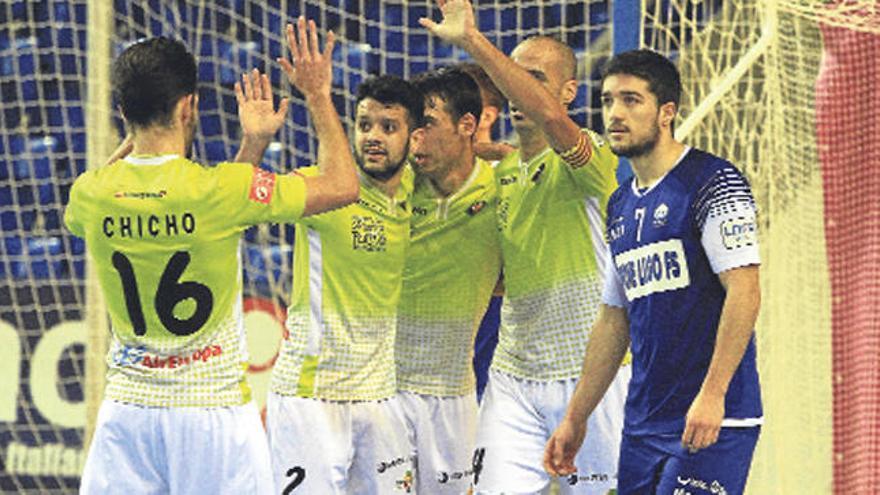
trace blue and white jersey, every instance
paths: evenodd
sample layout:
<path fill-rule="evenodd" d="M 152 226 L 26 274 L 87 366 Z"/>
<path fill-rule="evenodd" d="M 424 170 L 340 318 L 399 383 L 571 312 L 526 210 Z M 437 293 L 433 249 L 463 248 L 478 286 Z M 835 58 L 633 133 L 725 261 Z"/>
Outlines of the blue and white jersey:
<path fill-rule="evenodd" d="M 634 177 L 620 186 L 610 198 L 607 211 L 607 236 L 613 261 L 606 276 L 603 303 L 626 309 L 630 327 L 633 372 L 626 405 L 625 432 L 633 435 L 679 433 L 683 431 L 686 414 L 706 375 L 713 353 L 725 293 L 717 274 L 733 268 L 759 264 L 755 206 L 748 182 L 732 164 L 706 152 L 688 148 L 671 171 L 650 189 L 638 191 Z M 723 426 L 745 426 L 761 424 L 762 410 L 753 336 L 730 383 L 725 401 L 726 415 Z"/>

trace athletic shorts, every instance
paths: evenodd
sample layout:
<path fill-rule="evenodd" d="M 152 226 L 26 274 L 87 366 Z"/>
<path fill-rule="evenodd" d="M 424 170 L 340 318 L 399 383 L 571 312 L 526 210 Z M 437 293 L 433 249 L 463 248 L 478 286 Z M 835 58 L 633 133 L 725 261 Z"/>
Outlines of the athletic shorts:
<path fill-rule="evenodd" d="M 490 379 L 481 405 L 474 463 L 475 468 L 474 485 L 476 494 L 524 494 L 543 493 L 548 487 L 552 477 L 543 469 L 543 456 L 547 442 L 563 418 L 577 383 L 577 379 L 545 382 L 523 380 L 490 369 Z M 621 368 L 604 397 L 588 420 L 588 433 L 582 447 L 575 460 L 577 473 L 560 480 L 560 494 L 605 494 L 616 486 L 618 456 L 623 422 L 624 406 L 631 369 L 628 365 Z"/>
<path fill-rule="evenodd" d="M 339 402 L 280 395 L 269 392 L 267 403 L 267 428 L 276 490 L 276 494 L 365 494 L 414 493 L 414 449 L 411 435 L 396 397 L 379 401 Z"/>
<path fill-rule="evenodd" d="M 85 465 L 80 487 L 80 494 L 115 494 L 132 495 L 214 493 L 229 493 L 264 495 L 273 491 L 268 444 L 257 408 L 252 402 L 241 406 L 202 408 L 193 407 L 170 408 L 148 407 L 105 400 L 99 410 L 95 432 Z"/>
<path fill-rule="evenodd" d="M 398 396 L 410 429 L 414 432 L 416 448 L 416 494 L 466 494 L 471 485 L 473 475 L 472 462 L 477 423 L 477 410 L 476 399 L 473 394 L 455 397 L 442 397 L 423 395 L 407 392 L 400 392 Z"/>
<path fill-rule="evenodd" d="M 743 493 L 753 454 L 760 431 L 760 426 L 750 427 L 722 427 L 716 444 L 692 454 L 681 444 L 681 434 L 665 435 L 623 435 L 620 458 L 618 491 L 620 495 L 654 494 L 661 495 L 738 495 Z"/>

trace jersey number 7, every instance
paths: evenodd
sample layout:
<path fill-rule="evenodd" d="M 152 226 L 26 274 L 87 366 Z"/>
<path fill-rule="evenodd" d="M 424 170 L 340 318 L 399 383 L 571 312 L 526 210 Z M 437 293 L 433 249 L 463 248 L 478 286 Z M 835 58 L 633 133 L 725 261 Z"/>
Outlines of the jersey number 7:
<path fill-rule="evenodd" d="M 213 307 L 213 294 L 206 285 L 193 281 L 179 282 L 180 277 L 190 262 L 190 254 L 185 251 L 176 251 L 168 262 L 161 276 L 154 300 L 154 308 L 162 324 L 172 333 L 179 336 L 186 336 L 195 333 L 207 322 Z M 133 266 L 127 256 L 116 250 L 112 256 L 112 264 L 119 274 L 122 283 L 126 306 L 135 336 L 143 336 L 146 332 L 146 324 Z M 196 309 L 188 319 L 178 319 L 173 312 L 175 306 L 182 301 L 189 298 L 195 299 Z"/>

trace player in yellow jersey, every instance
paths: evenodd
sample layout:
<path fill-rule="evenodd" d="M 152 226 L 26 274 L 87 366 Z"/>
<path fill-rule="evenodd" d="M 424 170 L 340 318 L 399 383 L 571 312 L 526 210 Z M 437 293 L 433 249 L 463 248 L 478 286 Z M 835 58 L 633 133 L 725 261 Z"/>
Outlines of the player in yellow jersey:
<path fill-rule="evenodd" d="M 500 250 L 495 213 L 498 194 L 491 165 L 475 156 L 474 147 L 479 115 L 482 108 L 479 88 L 470 76 L 460 69 L 442 68 L 415 77 L 414 84 L 425 99 L 424 127 L 412 137 L 412 155 L 416 178 L 412 200 L 411 243 L 407 254 L 403 280 L 403 292 L 398 312 L 396 359 L 401 403 L 415 436 L 417 461 L 417 493 L 444 494 L 466 493 L 472 480 L 472 459 L 477 422 L 477 409 L 472 361 L 474 337 L 497 281 L 500 268 Z"/>
<path fill-rule="evenodd" d="M 388 75 L 368 78 L 357 88 L 354 146 L 360 177 L 360 195 L 356 204 L 297 222 L 292 302 L 288 311 L 287 332 L 272 374 L 267 405 L 267 425 L 277 492 L 317 494 L 384 494 L 409 489 L 413 482 L 413 449 L 397 398 L 394 352 L 397 313 L 405 255 L 409 242 L 412 171 L 406 164 L 410 135 L 421 123 L 423 99 L 407 81 Z M 306 168 L 300 171 L 308 177 L 314 169 Z"/>
<path fill-rule="evenodd" d="M 578 380 L 589 332 L 601 302 L 602 268 L 608 262 L 603 238 L 605 205 L 615 186 L 616 157 L 597 134 L 580 128 L 565 111 L 576 95 L 576 60 L 570 48 L 552 38 L 536 36 L 519 44 L 508 59 L 477 30 L 470 1 L 439 1 L 444 19 L 440 25 L 426 18 L 420 22 L 434 34 L 463 48 L 480 64 L 510 101 L 512 121 L 519 137 L 519 149 L 505 157 L 496 168 L 499 191 L 498 221 L 501 234 L 505 292 L 497 345 L 482 406 L 475 455 L 475 488 L 477 493 L 538 493 L 545 489 L 551 480 L 542 467 L 544 445 L 560 421 Z M 628 368 L 623 368 L 604 403 L 590 419 L 590 431 L 596 434 L 577 458 L 578 473 L 560 483 L 562 493 L 604 494 L 614 487 Z"/>
<path fill-rule="evenodd" d="M 313 178 L 268 173 L 248 163 L 224 163 L 210 169 L 187 159 L 198 121 L 195 60 L 182 43 L 161 37 L 141 41 L 127 48 L 113 64 L 113 89 L 131 137 L 131 154 L 107 166 L 87 172 L 74 181 L 64 221 L 73 233 L 84 238 L 106 300 L 112 327 L 107 386 L 81 482 L 81 493 L 222 493 L 265 494 L 273 491 L 268 444 L 244 375 L 248 360 L 241 303 L 240 234 L 255 223 L 289 221 L 345 205 L 357 197 L 358 185 L 352 155 L 347 152 L 345 135 L 330 98 L 332 35 L 323 55 L 317 47 L 313 23 L 309 42 L 304 19 L 299 20 L 300 44 L 295 43 L 292 26 L 287 26 L 296 67 L 287 71 L 291 81 L 305 96 L 322 148 L 337 148 L 333 161 L 319 157 L 322 173 Z M 244 134 L 239 161 L 258 160 L 286 116 L 286 99 L 276 112 L 268 79 L 255 71 L 235 87 Z"/>

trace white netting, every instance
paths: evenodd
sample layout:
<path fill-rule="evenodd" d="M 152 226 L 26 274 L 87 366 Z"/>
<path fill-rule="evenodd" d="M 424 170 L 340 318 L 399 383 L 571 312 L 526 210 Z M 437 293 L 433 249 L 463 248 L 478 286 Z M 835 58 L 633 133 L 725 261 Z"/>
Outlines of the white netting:
<path fill-rule="evenodd" d="M 806 0 L 749 0 L 733 2 L 673 0 L 643 0 L 644 45 L 672 56 L 681 69 L 686 97 L 680 131 L 686 141 L 730 159 L 748 173 L 759 204 L 761 218 L 763 303 L 758 328 L 759 360 L 765 403 L 766 421 L 749 480 L 749 493 L 872 493 L 878 489 L 880 450 L 876 427 L 878 361 L 876 260 L 880 259 L 880 227 L 876 197 L 880 187 L 876 172 L 863 168 L 877 159 L 878 105 L 853 95 L 871 93 L 878 83 L 873 61 L 880 52 L 880 8 L 875 0 L 845 0 L 822 2 Z"/>
<path fill-rule="evenodd" d="M 84 367 L 86 333 L 85 259 L 83 242 L 69 235 L 60 222 L 71 181 L 87 168 L 87 142 L 115 145 L 121 134 L 121 122 L 114 116 L 115 133 L 102 134 L 94 123 L 85 124 L 90 110 L 110 109 L 110 100 L 87 103 L 87 93 L 108 77 L 102 54 L 90 52 L 90 36 L 111 40 L 108 58 L 117 55 L 126 44 L 141 37 L 161 34 L 181 38 L 198 58 L 201 120 L 194 156 L 210 164 L 233 156 L 240 136 L 232 85 L 244 70 L 255 67 L 268 71 L 277 95 L 291 92 L 274 59 L 285 54 L 283 24 L 303 13 L 324 29 L 334 29 L 340 41 L 334 54 L 334 97 L 344 122 L 352 121 L 355 87 L 370 73 L 391 73 L 408 77 L 426 69 L 464 59 L 464 54 L 428 35 L 416 22 L 424 15 L 440 16 L 428 1 L 330 1 L 238 0 L 200 1 L 94 0 L 16 0 L 0 3 L 0 88 L 3 98 L 0 144 L 0 221 L 3 227 L 0 254 L 0 365 L 5 374 L 0 386 L 0 492 L 74 493 L 83 458 L 83 429 L 86 422 Z M 507 53 L 528 34 L 556 35 L 576 49 L 582 83 L 571 113 L 582 125 L 600 126 L 596 89 L 597 68 L 610 52 L 610 6 L 608 0 L 496 2 L 476 1 L 480 28 Z M 258 401 L 264 400 L 265 384 L 280 335 L 283 308 L 290 294 L 292 227 L 266 226 L 248 230 L 242 249 L 247 317 L 252 353 L 251 381 Z M 310 163 L 317 151 L 303 105 L 295 99 L 289 121 L 265 157 L 264 167 L 283 172 Z M 105 30 L 95 17 L 109 15 L 111 26 Z M 497 131 L 501 138 L 511 134 L 506 120 Z"/>

